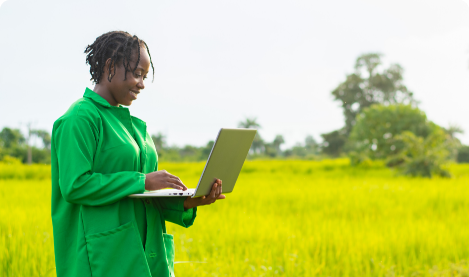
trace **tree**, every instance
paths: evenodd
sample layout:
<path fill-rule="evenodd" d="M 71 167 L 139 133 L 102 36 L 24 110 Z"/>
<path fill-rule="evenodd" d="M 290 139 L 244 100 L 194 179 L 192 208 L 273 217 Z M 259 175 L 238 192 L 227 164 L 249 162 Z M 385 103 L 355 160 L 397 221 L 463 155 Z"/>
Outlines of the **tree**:
<path fill-rule="evenodd" d="M 18 129 L 13 129 L 6 127 L 0 132 L 0 143 L 3 148 L 11 148 L 22 144 L 26 142 L 24 137 Z"/>
<path fill-rule="evenodd" d="M 48 131 L 42 130 L 31 130 L 31 135 L 34 135 L 42 140 L 44 148 L 50 150 L 51 140 L 51 136 Z"/>
<path fill-rule="evenodd" d="M 238 127 L 241 128 L 248 128 L 259 129 L 262 127 L 256 122 L 257 118 L 246 118 L 244 122 L 243 121 L 239 122 Z"/>
<path fill-rule="evenodd" d="M 210 140 L 202 150 L 202 160 L 207 160 L 210 154 L 214 144 L 214 141 L 212 140 Z"/>
<path fill-rule="evenodd" d="M 381 65 L 381 54 L 375 53 L 368 53 L 358 57 L 355 64 L 355 72 L 347 76 L 345 81 L 338 86 L 332 93 L 336 100 L 341 102 L 345 119 L 345 130 L 347 135 L 350 133 L 355 122 L 356 115 L 360 113 L 366 108 L 374 104 L 382 104 L 386 105 L 400 103 L 405 103 L 410 104 L 415 103 L 413 95 L 402 82 L 403 68 L 398 64 L 393 64 L 379 73 L 378 69 Z"/>
<path fill-rule="evenodd" d="M 151 137 L 156 148 L 157 152 L 162 151 L 166 146 L 166 137 L 160 132 L 159 131 L 156 135 L 152 135 Z"/>
<path fill-rule="evenodd" d="M 200 154 L 200 150 L 196 147 L 191 145 L 187 145 L 180 149 L 179 153 L 182 159 L 185 160 L 198 160 L 200 157 L 199 152 Z"/>
<path fill-rule="evenodd" d="M 281 145 L 285 143 L 284 139 L 282 135 L 277 135 L 272 143 L 272 145 L 276 151 L 278 155 L 281 153 L 281 148 L 280 150 Z"/>
<path fill-rule="evenodd" d="M 252 153 L 259 153 L 259 154 L 265 151 L 265 144 L 259 133 L 260 132 L 257 132 L 253 141 L 250 151 Z M 259 129 L 261 128 L 260 124 L 257 123 L 256 118 L 246 118 L 244 122 L 243 121 L 239 122 L 238 127 L 241 128 L 246 128 Z"/>
<path fill-rule="evenodd" d="M 320 134 L 323 139 L 322 152 L 328 155 L 336 157 L 340 155 L 347 140 L 347 136 L 345 128 L 342 128 L 342 129 L 334 131 L 329 133 L 324 134 Z"/>
<path fill-rule="evenodd" d="M 10 156 L 15 157 L 25 162 L 27 155 L 27 149 L 25 144 L 26 140 L 22 134 L 19 129 L 12 129 L 5 126 L 0 133 L 0 149 L 1 147 L 0 156 L 0 160 L 4 156 Z"/>
<path fill-rule="evenodd" d="M 257 132 L 252 143 L 252 145 L 250 151 L 255 154 L 260 154 L 263 152 L 265 152 L 265 144 L 263 140 Z"/>
<path fill-rule="evenodd" d="M 412 107 L 411 105 L 397 104 L 388 106 L 380 105 L 374 105 L 364 109 L 362 113 L 357 117 L 357 121 L 353 128 L 346 146 L 351 153 L 352 159 L 356 158 L 358 163 L 362 157 L 374 159 L 385 159 L 400 152 L 404 148 L 404 144 L 399 140 L 395 140 L 395 137 L 405 131 L 409 131 L 419 137 L 426 138 L 437 129 L 441 129 L 437 125 L 427 120 L 425 113 L 417 108 Z"/>
<path fill-rule="evenodd" d="M 382 64 L 381 59 L 382 55 L 377 53 L 368 53 L 358 57 L 354 66 L 355 72 L 346 76 L 346 80 L 337 86 L 332 92 L 335 100 L 341 102 L 345 119 L 345 126 L 341 129 L 322 135 L 324 142 L 323 149 L 324 153 L 336 156 L 340 154 L 356 121 L 356 116 L 366 108 L 374 104 L 380 104 L 387 105 L 400 103 L 413 104 L 417 102 L 413 99 L 413 93 L 409 91 L 403 83 L 403 68 L 398 64 L 392 64 L 386 69 L 379 71 Z"/>
<path fill-rule="evenodd" d="M 305 139 L 305 149 L 307 152 L 307 153 L 316 155 L 319 154 L 319 145 L 314 138 L 310 135 L 308 135 Z"/>
<path fill-rule="evenodd" d="M 281 152 L 280 146 L 285 142 L 283 136 L 281 135 L 277 135 L 274 140 L 270 143 L 266 143 L 264 144 L 265 152 L 266 155 L 272 157 L 276 157 L 282 155 L 282 150 Z"/>

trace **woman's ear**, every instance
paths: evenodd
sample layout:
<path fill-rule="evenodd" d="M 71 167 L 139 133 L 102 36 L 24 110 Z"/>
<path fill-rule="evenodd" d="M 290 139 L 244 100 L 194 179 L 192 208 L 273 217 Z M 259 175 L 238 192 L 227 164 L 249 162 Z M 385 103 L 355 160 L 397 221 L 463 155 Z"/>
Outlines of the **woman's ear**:
<path fill-rule="evenodd" d="M 108 58 L 105 63 L 104 70 L 104 77 L 107 78 L 107 79 L 110 83 L 113 76 L 114 68 L 114 63 L 111 64 L 111 58 Z"/>

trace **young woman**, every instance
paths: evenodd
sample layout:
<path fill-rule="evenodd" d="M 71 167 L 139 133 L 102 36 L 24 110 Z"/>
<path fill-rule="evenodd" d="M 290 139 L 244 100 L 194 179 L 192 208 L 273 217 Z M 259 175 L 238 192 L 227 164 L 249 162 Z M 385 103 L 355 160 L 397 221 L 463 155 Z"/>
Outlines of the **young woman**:
<path fill-rule="evenodd" d="M 92 79 L 96 84 L 93 90 L 87 88 L 83 97 L 71 105 L 67 112 L 54 123 L 52 135 L 52 215 L 57 276 L 110 276 L 114 277 L 127 276 L 174 276 L 174 251 L 173 236 L 166 233 L 165 220 L 188 228 L 192 225 L 196 216 L 197 206 L 210 204 L 225 197 L 222 193 L 221 180 L 215 181 L 210 195 L 200 198 L 154 198 L 142 200 L 126 197 L 131 194 L 166 188 L 187 189 L 178 177 L 163 170 L 158 171 L 158 159 L 154 144 L 146 129 L 145 122 L 131 115 L 125 106 L 131 105 L 145 87 L 144 83 L 150 69 L 153 65 L 148 47 L 144 41 L 125 32 L 109 32 L 99 37 L 85 49 Z"/>

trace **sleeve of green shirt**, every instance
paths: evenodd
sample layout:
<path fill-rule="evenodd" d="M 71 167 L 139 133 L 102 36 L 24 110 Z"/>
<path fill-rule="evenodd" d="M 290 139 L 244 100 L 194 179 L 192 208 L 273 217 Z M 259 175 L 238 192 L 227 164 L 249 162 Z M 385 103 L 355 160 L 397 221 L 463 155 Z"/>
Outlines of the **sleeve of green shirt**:
<path fill-rule="evenodd" d="M 186 228 L 192 225 L 196 217 L 197 207 L 185 210 L 183 204 L 186 197 L 159 197 L 155 198 L 159 203 L 163 211 L 163 214 L 165 221 L 168 221 Z"/>
<path fill-rule="evenodd" d="M 84 205 L 93 206 L 107 205 L 116 202 L 125 197 L 131 194 L 144 192 L 145 182 L 145 175 L 136 171 L 126 171 L 108 174 L 104 174 L 92 172 L 93 164 L 93 159 L 96 153 L 97 143 L 99 136 L 99 131 L 91 119 L 77 115 L 73 115 L 62 119 L 54 128 L 53 137 L 53 146 L 56 150 L 59 167 L 59 184 L 62 195 L 67 202 Z"/>

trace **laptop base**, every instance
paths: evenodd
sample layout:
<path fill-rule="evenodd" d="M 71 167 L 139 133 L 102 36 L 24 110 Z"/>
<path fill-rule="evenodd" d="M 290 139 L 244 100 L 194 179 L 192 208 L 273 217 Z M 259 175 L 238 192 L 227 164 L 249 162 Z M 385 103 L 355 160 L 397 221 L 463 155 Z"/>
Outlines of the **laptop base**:
<path fill-rule="evenodd" d="M 188 189 L 185 191 L 174 189 L 161 189 L 163 190 L 147 191 L 146 191 L 142 194 L 133 194 L 128 196 L 131 198 L 138 198 L 157 197 L 182 197 L 193 196 L 195 193 L 195 189 Z"/>

